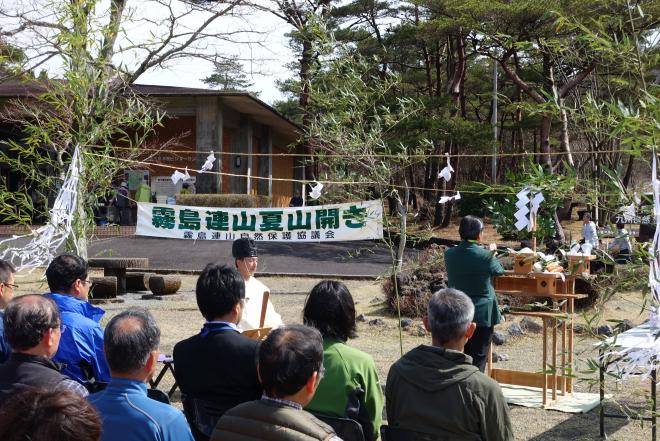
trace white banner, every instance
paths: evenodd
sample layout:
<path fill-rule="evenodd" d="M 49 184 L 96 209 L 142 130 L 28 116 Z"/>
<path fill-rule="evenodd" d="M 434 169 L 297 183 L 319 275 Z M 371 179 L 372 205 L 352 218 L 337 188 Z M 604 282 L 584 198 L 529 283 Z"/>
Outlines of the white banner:
<path fill-rule="evenodd" d="M 136 235 L 181 239 L 204 240 L 234 240 L 241 237 L 248 237 L 257 241 L 274 242 L 307 242 L 382 239 L 383 235 L 382 222 L 382 201 L 375 200 L 343 204 L 303 207 L 281 208 L 231 208 L 201 207 L 147 203 L 138 203 L 138 210 Z"/>

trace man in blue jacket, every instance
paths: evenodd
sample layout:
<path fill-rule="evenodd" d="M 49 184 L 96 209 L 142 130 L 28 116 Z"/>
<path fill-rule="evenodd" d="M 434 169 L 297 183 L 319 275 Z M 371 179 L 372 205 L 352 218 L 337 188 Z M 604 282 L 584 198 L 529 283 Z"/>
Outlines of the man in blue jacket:
<path fill-rule="evenodd" d="M 91 374 L 95 381 L 106 382 L 110 380 L 110 372 L 103 351 L 103 331 L 99 324 L 100 320 L 104 313 L 102 309 L 92 306 L 87 301 L 92 282 L 89 278 L 87 261 L 75 255 L 64 254 L 53 259 L 46 272 L 47 281 L 51 292 L 45 295 L 56 303 L 60 311 L 63 325 L 65 329 L 62 335 L 58 351 L 54 358 L 55 361 L 66 365 L 62 373 L 83 384 L 89 384 Z M 88 370 L 87 375 L 82 369 Z"/>
<path fill-rule="evenodd" d="M 115 316 L 108 324 L 105 331 L 105 350 L 112 377 L 107 389 L 89 396 L 89 400 L 99 411 L 103 424 L 101 441 L 194 441 L 186 420 L 181 411 L 169 405 L 154 400 L 148 397 L 146 383 L 153 375 L 156 369 L 159 350 L 160 331 L 153 317 L 146 309 L 132 308 Z"/>

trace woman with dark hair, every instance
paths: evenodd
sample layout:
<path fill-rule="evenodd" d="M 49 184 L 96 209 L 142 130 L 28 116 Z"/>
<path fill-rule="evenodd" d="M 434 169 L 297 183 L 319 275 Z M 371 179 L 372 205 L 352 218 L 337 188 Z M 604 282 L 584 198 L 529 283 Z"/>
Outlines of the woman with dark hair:
<path fill-rule="evenodd" d="M 448 282 L 448 287 L 462 291 L 470 297 L 475 307 L 474 320 L 477 326 L 472 338 L 467 342 L 464 352 L 472 357 L 473 364 L 484 373 L 487 360 L 488 350 L 495 325 L 502 321 L 492 281 L 493 277 L 504 273 L 504 269 L 493 254 L 494 245 L 489 252 L 479 245 L 484 227 L 483 221 L 476 216 L 464 216 L 461 221 L 459 228 L 459 233 L 462 240 L 459 245 L 446 250 L 444 256 Z"/>
<path fill-rule="evenodd" d="M 307 298 L 303 313 L 304 324 L 314 327 L 320 331 L 323 337 L 324 349 L 324 364 L 325 373 L 313 399 L 305 409 L 314 413 L 336 417 L 348 417 L 358 420 L 362 426 L 366 440 L 374 440 L 378 438 L 384 400 L 373 359 L 368 354 L 346 345 L 347 339 L 356 337 L 356 321 L 354 301 L 347 287 L 340 281 L 325 280 L 318 283 L 312 290 Z"/>

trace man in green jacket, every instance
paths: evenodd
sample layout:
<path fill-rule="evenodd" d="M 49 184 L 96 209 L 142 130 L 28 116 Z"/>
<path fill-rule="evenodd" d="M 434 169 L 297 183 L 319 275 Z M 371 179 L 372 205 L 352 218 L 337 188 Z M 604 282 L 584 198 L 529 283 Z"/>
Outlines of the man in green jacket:
<path fill-rule="evenodd" d="M 514 439 L 507 405 L 498 384 L 473 366 L 471 358 L 463 353 L 464 346 L 475 331 L 476 325 L 473 321 L 474 307 L 469 297 L 457 290 L 449 288 L 435 293 L 429 302 L 428 315 L 423 322 L 432 335 L 432 346 L 421 345 L 407 353 L 391 367 L 386 383 L 386 404 L 389 427 L 429 435 L 431 439 L 449 439 L 457 441 L 506 441 Z"/>
<path fill-rule="evenodd" d="M 457 246 L 446 250 L 444 256 L 449 287 L 462 291 L 472 300 L 475 308 L 474 321 L 477 327 L 474 334 L 465 347 L 465 353 L 471 357 L 474 365 L 484 372 L 487 361 L 488 350 L 495 325 L 502 321 L 492 281 L 493 277 L 504 273 L 504 269 L 491 252 L 496 247 L 491 245 L 491 251 L 486 250 L 478 244 L 481 240 L 484 226 L 483 221 L 477 217 L 471 216 L 464 216 L 459 227 L 459 232 L 462 242 Z"/>
<path fill-rule="evenodd" d="M 265 393 L 260 400 L 243 403 L 227 411 L 218 422 L 210 441 L 255 441 L 259 440 L 274 441 L 341 441 L 331 427 L 303 409 L 312 399 L 323 374 L 323 349 L 321 333 L 317 330 L 306 326 L 283 326 L 272 331 L 260 346 L 259 352 L 258 373 Z"/>

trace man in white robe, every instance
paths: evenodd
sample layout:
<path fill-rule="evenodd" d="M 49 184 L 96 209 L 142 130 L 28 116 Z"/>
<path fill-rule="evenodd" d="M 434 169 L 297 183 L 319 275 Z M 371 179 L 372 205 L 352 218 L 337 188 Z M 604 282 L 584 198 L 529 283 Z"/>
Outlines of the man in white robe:
<path fill-rule="evenodd" d="M 259 328 L 261 316 L 264 294 L 270 295 L 270 289 L 254 277 L 257 267 L 258 261 L 256 244 L 253 240 L 246 238 L 241 238 L 234 241 L 232 248 L 232 253 L 234 258 L 236 267 L 243 277 L 245 282 L 245 305 L 239 327 L 244 330 Z M 272 302 L 268 299 L 265 319 L 263 327 L 277 328 L 283 324 L 281 317 L 275 310 Z"/>

